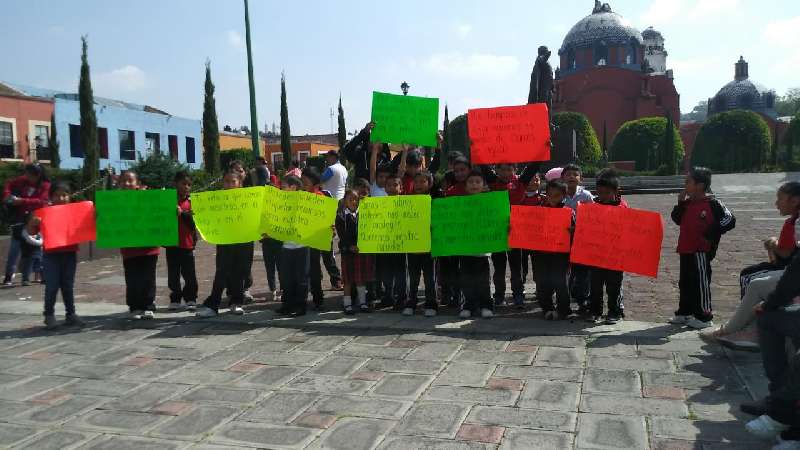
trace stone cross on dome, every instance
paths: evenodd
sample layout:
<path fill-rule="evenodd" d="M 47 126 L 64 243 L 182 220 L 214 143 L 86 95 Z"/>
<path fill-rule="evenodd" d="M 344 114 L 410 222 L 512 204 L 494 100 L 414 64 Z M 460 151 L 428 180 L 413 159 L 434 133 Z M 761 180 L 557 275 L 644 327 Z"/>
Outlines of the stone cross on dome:
<path fill-rule="evenodd" d="M 612 10 L 609 4 L 610 3 L 602 3 L 598 0 L 595 0 L 595 4 L 592 13 L 594 14 L 608 12 L 612 12 Z"/>

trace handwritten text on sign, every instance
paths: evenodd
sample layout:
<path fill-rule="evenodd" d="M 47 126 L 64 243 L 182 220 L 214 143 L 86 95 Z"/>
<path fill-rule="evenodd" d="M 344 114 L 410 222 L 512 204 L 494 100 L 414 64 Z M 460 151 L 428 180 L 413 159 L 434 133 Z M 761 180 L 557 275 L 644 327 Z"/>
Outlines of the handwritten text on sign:
<path fill-rule="evenodd" d="M 426 195 L 409 195 L 403 196 L 374 197 L 361 200 L 359 207 L 358 232 L 358 245 L 360 253 L 423 253 L 430 252 L 431 242 L 430 224 L 431 220 L 431 197 Z"/>
<path fill-rule="evenodd" d="M 70 203 L 70 204 L 50 206 L 36 210 L 34 214 L 41 218 L 41 227 L 44 249 L 46 250 L 78 244 L 82 242 L 92 241 L 96 240 L 95 209 L 93 203 L 89 201 Z"/>
<path fill-rule="evenodd" d="M 407 144 L 433 147 L 437 145 L 437 139 L 439 99 L 389 94 L 377 92 L 373 92 L 372 111 L 371 120 L 376 123 L 370 137 L 371 142 L 378 142 L 398 144 Z"/>
<path fill-rule="evenodd" d="M 97 247 L 104 248 L 175 246 L 178 242 L 177 194 L 174 189 L 168 190 L 128 190 L 100 191 L 96 192 L 97 230 Z"/>
<path fill-rule="evenodd" d="M 488 193 L 436 199 L 432 203 L 432 239 L 431 252 L 433 256 L 477 255 L 508 250 L 508 232 L 510 209 L 509 199 L 507 190 Z"/>
<path fill-rule="evenodd" d="M 545 104 L 538 103 L 529 105 L 474 109 L 468 110 L 468 130 L 470 141 L 470 155 L 473 164 L 517 163 L 535 161 L 546 161 L 550 159 L 550 133 L 548 112 Z"/>
<path fill-rule="evenodd" d="M 264 191 L 264 187 L 249 187 L 251 188 L 231 189 L 198 193 L 192 195 L 192 207 L 196 226 L 203 239 L 214 244 L 230 244 L 252 242 L 260 238 L 260 225 Z"/>
<path fill-rule="evenodd" d="M 331 227 L 334 223 L 338 202 L 334 199 L 327 197 L 299 191 L 283 191 L 267 186 L 266 190 L 261 227 L 262 232 L 274 239 L 282 241 L 292 241 L 315 249 L 330 250 L 333 232 Z"/>
<path fill-rule="evenodd" d="M 550 208 L 538 206 L 528 206 L 512 205 L 511 210 L 509 240 L 509 247 L 558 253 L 570 253 L 570 229 L 572 222 L 572 210 L 568 208 Z"/>
<path fill-rule="evenodd" d="M 655 212 L 596 204 L 579 204 L 576 227 L 570 259 L 571 262 L 592 266 L 656 277 L 659 265 L 663 235 L 663 225 L 661 215 Z"/>

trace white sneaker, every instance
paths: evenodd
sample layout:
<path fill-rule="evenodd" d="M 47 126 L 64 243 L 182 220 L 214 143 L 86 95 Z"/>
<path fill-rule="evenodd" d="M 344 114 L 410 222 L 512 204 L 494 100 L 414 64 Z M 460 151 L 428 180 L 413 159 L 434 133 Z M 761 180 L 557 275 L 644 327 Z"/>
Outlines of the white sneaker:
<path fill-rule="evenodd" d="M 241 306 L 237 305 L 235 305 L 230 307 L 230 312 L 235 315 L 242 315 L 246 312 L 244 310 Z"/>
<path fill-rule="evenodd" d="M 254 297 L 251 293 L 249 289 L 244 291 L 243 296 L 245 303 L 252 303 L 255 301 Z"/>
<path fill-rule="evenodd" d="M 129 313 L 129 318 L 135 320 L 141 320 L 143 317 L 143 311 L 139 310 L 134 310 Z"/>
<path fill-rule="evenodd" d="M 471 318 L 471 311 L 465 309 L 460 312 L 459 317 L 463 319 L 467 319 Z"/>
<path fill-rule="evenodd" d="M 487 308 L 483 308 L 482 310 L 481 308 L 481 317 L 485 319 L 491 318 L 494 316 L 493 311 Z"/>
<path fill-rule="evenodd" d="M 686 326 L 691 328 L 701 330 L 699 329 L 704 329 L 715 326 L 714 325 L 713 321 L 702 321 L 694 317 L 692 317 L 686 322 Z"/>
<path fill-rule="evenodd" d="M 180 309 L 181 309 L 181 303 L 179 302 L 171 302 L 168 307 L 168 310 L 171 311 L 176 311 Z"/>
<path fill-rule="evenodd" d="M 675 315 L 675 316 L 668 320 L 668 323 L 676 325 L 684 325 L 693 317 L 688 315 Z"/>
<path fill-rule="evenodd" d="M 794 440 L 784 440 L 779 436 L 777 440 L 778 443 L 772 447 L 772 450 L 800 450 L 800 441 Z"/>
<path fill-rule="evenodd" d="M 414 309 L 413 309 L 409 307 L 403 309 L 402 314 L 405 316 L 413 316 L 414 312 Z"/>
<path fill-rule="evenodd" d="M 752 420 L 745 425 L 748 432 L 758 437 L 766 439 L 774 439 L 780 435 L 780 433 L 790 428 L 790 426 L 776 421 L 767 415 L 762 415 L 757 418 Z"/>
<path fill-rule="evenodd" d="M 154 314 L 153 311 L 147 310 L 145 310 L 142 314 L 142 319 L 148 320 L 154 318 Z"/>
<path fill-rule="evenodd" d="M 186 303 L 186 309 L 190 311 L 195 311 L 197 306 L 196 303 L 197 302 L 190 301 Z"/>
<path fill-rule="evenodd" d="M 434 309 L 428 308 L 430 309 L 425 309 L 424 314 L 425 317 L 434 317 L 437 315 L 437 311 Z"/>
<path fill-rule="evenodd" d="M 212 309 L 207 307 L 203 305 L 202 305 L 198 307 L 197 308 L 196 313 L 196 317 L 206 318 L 213 317 L 217 316 L 218 313 Z"/>

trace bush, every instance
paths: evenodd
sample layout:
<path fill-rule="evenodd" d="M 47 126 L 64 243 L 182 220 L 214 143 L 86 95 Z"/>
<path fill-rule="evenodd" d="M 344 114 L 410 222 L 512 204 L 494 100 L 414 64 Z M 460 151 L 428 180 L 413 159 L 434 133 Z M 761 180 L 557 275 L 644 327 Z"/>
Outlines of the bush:
<path fill-rule="evenodd" d="M 751 111 L 739 110 L 733 110 L 714 115 L 705 122 L 698 134 L 692 155 L 692 165 L 700 165 L 708 167 L 717 172 L 727 172 L 758 171 L 763 169 L 765 162 L 769 160 L 771 145 L 770 131 L 766 123 L 758 114 Z"/>
<path fill-rule="evenodd" d="M 587 117 L 581 113 L 573 112 L 560 112 L 553 115 L 553 122 L 555 126 L 555 133 L 551 138 L 553 145 L 551 161 L 556 164 L 564 164 L 572 162 L 572 130 L 576 131 L 576 150 L 578 162 L 583 165 L 598 162 L 602 152 L 596 134 Z"/>
<path fill-rule="evenodd" d="M 662 117 L 649 117 L 626 122 L 619 129 L 609 150 L 609 159 L 616 161 L 636 161 L 636 171 L 656 171 L 656 174 L 671 175 L 667 159 L 671 156 L 675 162 L 683 160 L 684 151 L 683 144 L 678 129 L 673 126 L 673 147 L 670 153 L 665 151 L 665 133 L 667 125 L 667 119 Z"/>
<path fill-rule="evenodd" d="M 784 137 L 783 143 L 786 149 L 785 158 L 787 170 L 793 170 L 787 167 L 795 162 L 795 147 L 800 147 L 800 113 L 797 113 L 791 120 L 789 127 Z"/>
<path fill-rule="evenodd" d="M 249 148 L 236 148 L 238 149 L 225 150 L 220 152 L 221 172 L 227 170 L 229 163 L 234 160 L 241 160 L 245 168 L 252 168 L 255 162 L 255 158 L 251 149 Z"/>
<path fill-rule="evenodd" d="M 449 150 L 451 152 L 456 151 L 461 152 L 468 160 L 470 157 L 470 148 L 468 132 L 468 123 L 466 114 L 462 114 L 451 121 L 448 126 Z M 447 167 L 446 161 L 447 155 L 443 155 L 445 159 L 442 162 L 442 167 L 445 171 Z"/>
<path fill-rule="evenodd" d="M 173 160 L 170 156 L 157 152 L 153 152 L 145 158 L 139 158 L 135 164 L 129 168 L 136 172 L 141 183 L 150 188 L 156 189 L 173 187 L 173 182 L 175 174 L 179 171 L 189 171 L 188 166 Z"/>

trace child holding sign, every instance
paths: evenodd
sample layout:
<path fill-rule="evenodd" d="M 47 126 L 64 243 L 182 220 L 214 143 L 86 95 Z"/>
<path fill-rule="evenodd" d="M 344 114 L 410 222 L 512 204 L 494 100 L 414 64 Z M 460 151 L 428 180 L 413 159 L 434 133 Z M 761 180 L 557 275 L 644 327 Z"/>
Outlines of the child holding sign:
<path fill-rule="evenodd" d="M 536 285 L 536 292 L 537 300 L 544 313 L 544 319 L 549 320 L 566 319 L 572 317 L 568 284 L 569 266 L 569 253 L 535 252 L 534 263 L 534 274 Z M 565 199 L 567 191 L 567 184 L 562 179 L 555 179 L 547 182 L 546 193 L 546 199 L 542 206 L 552 208 L 566 208 Z M 555 292 L 557 304 L 555 310 L 553 304 L 553 296 Z"/>
<path fill-rule="evenodd" d="M 586 189 L 581 185 L 582 181 L 582 175 L 580 167 L 575 164 L 568 164 L 563 169 L 561 173 L 561 177 L 565 182 L 567 186 L 567 193 L 565 196 L 565 204 L 577 212 L 577 207 L 579 203 L 593 203 L 594 198 L 590 191 Z M 569 283 L 569 289 L 572 297 L 578 305 L 581 311 L 585 311 L 589 305 L 591 284 L 589 267 L 581 264 L 572 264 L 570 268 Z"/>
<path fill-rule="evenodd" d="M 278 309 L 276 313 L 287 315 L 305 315 L 309 284 L 310 256 L 309 248 L 292 241 L 283 241 L 278 268 L 279 280 L 282 291 L 282 307 Z M 298 191 L 303 189 L 303 182 L 300 178 L 293 176 L 286 176 L 282 183 L 282 190 L 287 191 Z"/>
<path fill-rule="evenodd" d="M 461 285 L 464 295 L 464 303 L 460 314 L 460 318 L 469 318 L 480 311 L 481 318 L 493 318 L 493 304 L 491 294 L 490 281 L 489 254 L 462 256 L 458 257 L 460 267 Z M 486 186 L 483 172 L 477 169 L 473 169 L 466 178 L 465 191 L 467 195 L 473 195 L 485 192 Z"/>
<path fill-rule="evenodd" d="M 430 252 L 425 253 L 407 253 L 409 283 L 408 298 L 402 314 L 409 316 L 413 314 L 418 302 L 418 291 L 420 276 L 423 276 L 425 287 L 425 294 L 424 315 L 427 317 L 433 317 L 437 315 L 436 288 L 434 261 Z M 420 171 L 415 174 L 413 188 L 413 195 L 430 195 L 431 188 L 433 184 L 433 177 L 428 171 Z"/>
<path fill-rule="evenodd" d="M 381 307 L 392 307 L 396 310 L 402 309 L 407 299 L 407 293 L 406 274 L 407 270 L 406 255 L 402 253 L 386 253 L 380 255 L 379 264 L 380 282 L 382 286 L 382 291 L 383 297 L 378 305 Z M 388 175 L 386 182 L 386 191 L 388 196 L 396 196 L 402 194 L 402 181 L 398 173 Z"/>
<path fill-rule="evenodd" d="M 324 295 L 322 288 L 322 269 L 320 259 L 325 266 L 330 278 L 331 286 L 336 290 L 341 289 L 341 277 L 334 258 L 332 251 L 324 251 L 310 248 L 310 288 L 314 305 L 317 310 L 322 310 Z M 331 197 L 331 193 L 320 189 L 321 179 L 319 172 L 313 167 L 306 167 L 303 171 L 302 176 L 303 190 L 316 195 Z"/>
<path fill-rule="evenodd" d="M 335 224 L 336 232 L 339 237 L 339 246 L 342 257 L 342 273 L 344 285 L 343 308 L 345 314 L 350 315 L 355 313 L 352 302 L 351 293 L 355 287 L 361 312 L 369 312 L 366 297 L 366 284 L 374 281 L 374 259 L 371 255 L 361 254 L 358 248 L 358 217 L 359 195 L 355 190 L 346 190 L 344 198 L 344 208 L 337 213 Z"/>
<path fill-rule="evenodd" d="M 453 256 L 438 258 L 439 266 L 441 277 L 442 303 L 454 307 L 458 307 L 461 302 L 462 293 L 460 285 L 460 258 Z M 444 190 L 444 197 L 466 195 L 465 187 L 467 178 L 471 171 L 471 166 L 469 160 L 462 156 L 458 156 L 452 160 L 452 180 L 446 180 L 446 187 Z"/>
<path fill-rule="evenodd" d="M 168 284 L 170 291 L 169 310 L 179 310 L 182 298 L 186 306 L 190 311 L 195 309 L 198 292 L 198 284 L 195 269 L 194 250 L 198 237 L 192 214 L 191 201 L 189 197 L 193 181 L 187 171 L 178 171 L 174 178 L 177 193 L 178 237 L 178 246 L 172 247 L 166 247 L 166 253 L 168 276 Z M 184 281 L 184 285 L 181 289 L 181 276 Z"/>

